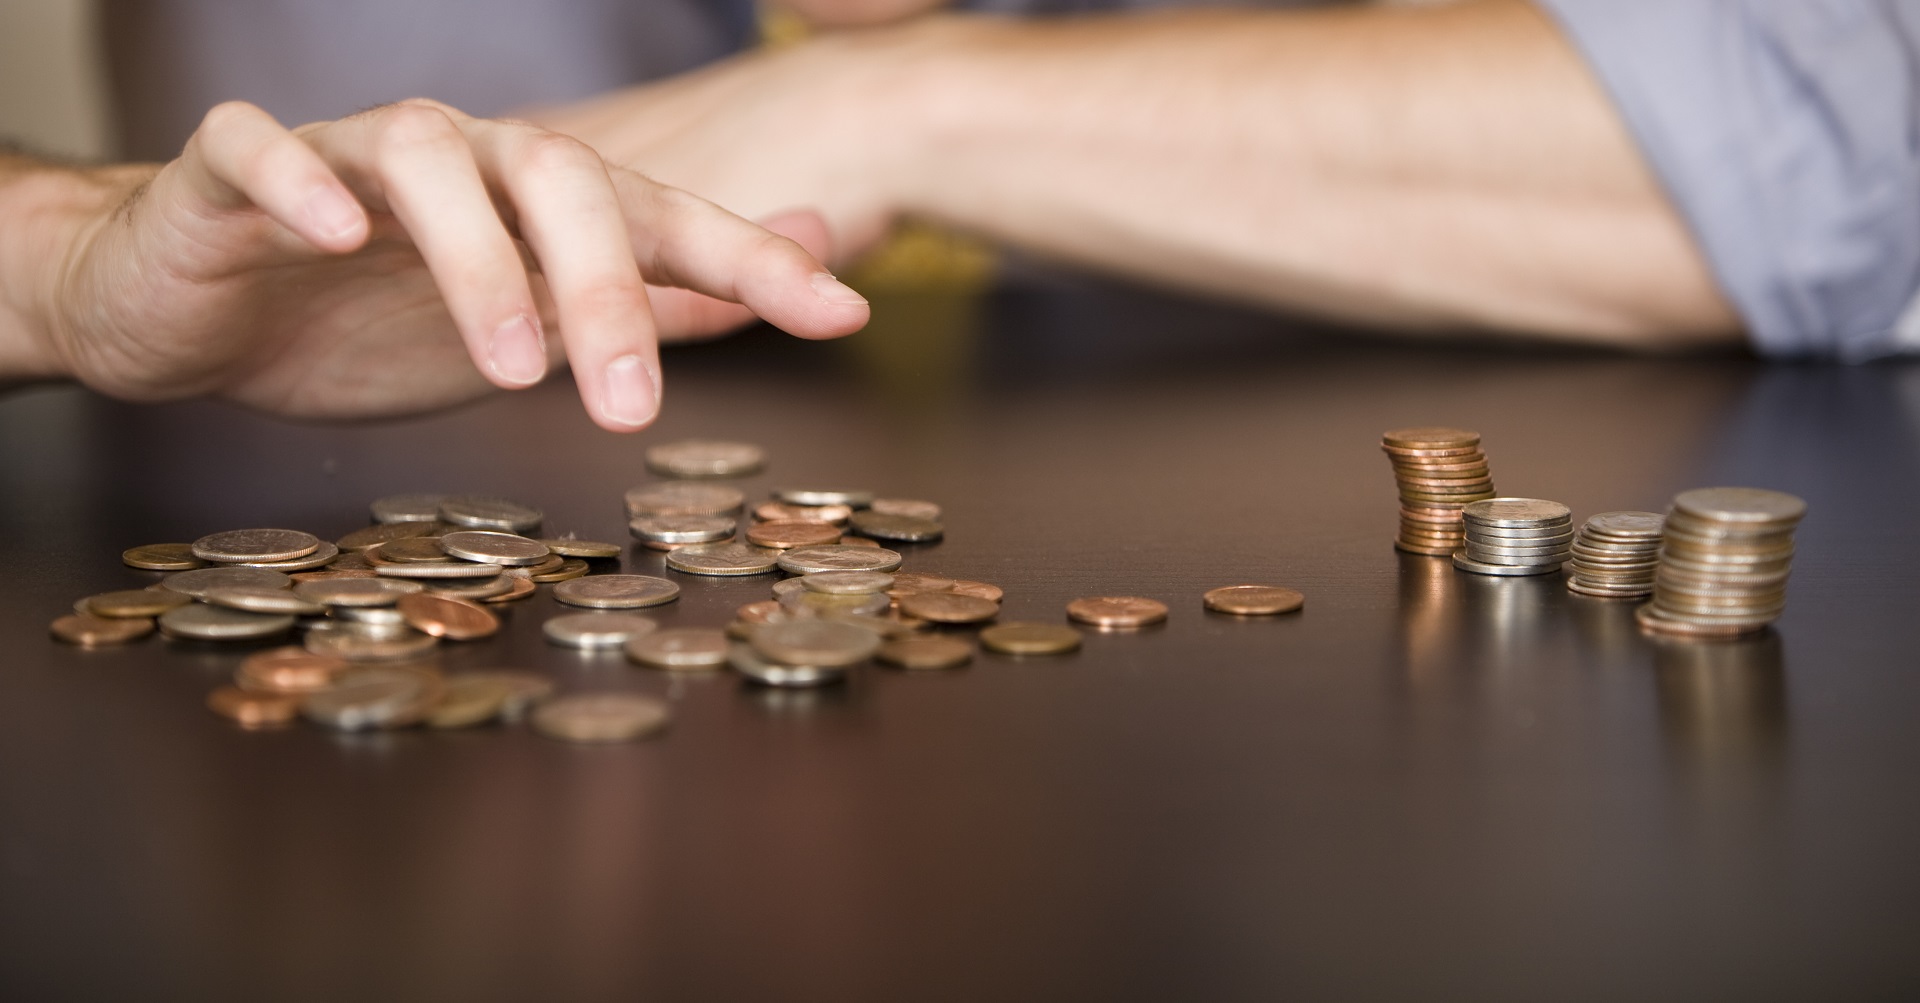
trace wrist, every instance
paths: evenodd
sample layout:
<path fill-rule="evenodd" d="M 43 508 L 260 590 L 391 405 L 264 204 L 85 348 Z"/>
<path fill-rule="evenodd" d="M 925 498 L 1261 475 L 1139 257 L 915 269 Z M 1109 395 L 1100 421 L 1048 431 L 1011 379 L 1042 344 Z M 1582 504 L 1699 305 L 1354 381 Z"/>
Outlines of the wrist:
<path fill-rule="evenodd" d="M 73 374 L 61 344 L 71 326 L 68 284 L 76 261 L 90 233 L 103 224 L 136 183 L 124 169 L 83 170 L 14 159 L 0 166 L 0 379 L 8 382 L 63 379 Z"/>

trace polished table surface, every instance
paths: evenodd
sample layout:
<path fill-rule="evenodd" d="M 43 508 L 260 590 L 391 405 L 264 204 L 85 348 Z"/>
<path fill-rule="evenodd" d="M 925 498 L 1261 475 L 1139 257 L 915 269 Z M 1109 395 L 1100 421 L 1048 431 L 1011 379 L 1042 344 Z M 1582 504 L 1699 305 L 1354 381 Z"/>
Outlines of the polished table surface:
<path fill-rule="evenodd" d="M 655 431 L 624 438 L 593 429 L 564 381 L 419 420 L 342 426 L 289 424 L 209 403 L 137 408 L 54 387 L 0 398 L 0 999 L 1212 1000 L 1216 999 L 1767 1000 L 1915 998 L 1920 986 L 1920 532 L 1920 366 L 1764 365 L 1740 355 L 1663 359 L 1492 345 L 1434 347 L 1374 340 L 1119 289 L 880 301 L 876 329 L 842 344 L 803 344 L 766 331 L 668 353 L 668 409 Z M 449 733 L 239 732 L 202 704 L 245 650 L 160 641 L 86 652 L 49 641 L 45 626 L 78 596 L 152 580 L 118 563 L 122 548 L 257 524 L 345 534 L 378 494 L 427 490 L 497 492 L 545 508 L 548 530 L 624 540 L 623 490 L 644 480 L 643 447 L 685 436 L 747 439 L 769 449 L 771 470 L 743 484 L 756 496 L 779 482 L 846 484 L 945 504 L 948 539 L 905 550 L 907 568 L 988 580 L 1006 588 L 1005 619 L 1059 620 L 1075 596 L 1140 593 L 1174 607 L 1164 628 L 1090 636 L 1080 653 L 915 675 L 868 667 L 832 691 L 758 691 L 729 676 L 673 677 L 542 643 L 538 624 L 559 609 L 542 588 L 492 641 L 443 648 L 448 669 L 524 666 L 574 689 L 664 694 L 677 715 L 662 737 L 618 747 L 569 747 L 512 727 Z M 1677 490 L 1725 483 L 1781 488 L 1809 500 L 1787 612 L 1770 633 L 1734 643 L 1659 643 L 1636 632 L 1629 605 L 1572 597 L 1559 577 L 1490 580 L 1392 550 L 1397 504 L 1379 433 L 1409 423 L 1479 428 L 1502 493 L 1562 500 L 1577 513 L 1663 508 Z M 663 624 L 721 625 L 772 580 L 678 577 L 685 595 L 656 614 Z M 1243 581 L 1292 585 L 1309 596 L 1301 615 L 1244 621 L 1203 611 L 1202 591 Z M 628 568 L 662 574 L 659 555 L 631 550 Z"/>

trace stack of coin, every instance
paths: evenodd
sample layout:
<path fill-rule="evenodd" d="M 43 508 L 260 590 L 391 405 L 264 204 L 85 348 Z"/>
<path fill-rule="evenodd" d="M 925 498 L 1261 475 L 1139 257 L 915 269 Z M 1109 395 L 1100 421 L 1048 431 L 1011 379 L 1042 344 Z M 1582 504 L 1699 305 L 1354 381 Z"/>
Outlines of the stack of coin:
<path fill-rule="evenodd" d="M 1568 588 L 1577 594 L 1605 598 L 1636 598 L 1653 592 L 1655 570 L 1664 519 L 1659 514 L 1647 512 L 1609 512 L 1595 515 L 1585 522 L 1571 547 Z"/>
<path fill-rule="evenodd" d="M 1793 532 L 1807 510 L 1804 501 L 1792 495 L 1760 489 L 1732 487 L 1690 490 L 1676 497 L 1664 525 L 1651 603 L 1637 610 L 1638 622 L 1649 631 L 1693 637 L 1731 637 L 1764 629 L 1784 610 L 1786 585 L 1794 548 Z"/>
<path fill-rule="evenodd" d="M 1538 499 L 1498 498 L 1472 502 L 1463 508 L 1464 546 L 1452 558 L 1456 568 L 1478 574 L 1502 576 L 1538 575 L 1555 571 L 1569 558 L 1573 534 L 1570 509 L 1560 503 Z"/>
<path fill-rule="evenodd" d="M 1433 556 L 1449 556 L 1459 550 L 1463 540 L 1462 509 L 1469 503 L 1494 497 L 1495 491 L 1479 433 L 1451 428 L 1422 427 L 1388 431 L 1381 444 L 1392 464 L 1401 500 L 1401 522 L 1395 548 L 1412 553 Z"/>

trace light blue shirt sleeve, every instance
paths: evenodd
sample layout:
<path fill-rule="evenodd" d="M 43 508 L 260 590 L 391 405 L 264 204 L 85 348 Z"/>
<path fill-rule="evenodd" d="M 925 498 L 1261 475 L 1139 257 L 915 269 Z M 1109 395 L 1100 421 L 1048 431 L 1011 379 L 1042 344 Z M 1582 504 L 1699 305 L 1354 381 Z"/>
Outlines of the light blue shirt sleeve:
<path fill-rule="evenodd" d="M 1558 21 L 1609 92 L 1646 158 L 1686 220 L 1759 350 L 1774 355 L 1827 355 L 1856 360 L 1920 350 L 1920 68 L 1920 0 L 1537 0 Z"/>

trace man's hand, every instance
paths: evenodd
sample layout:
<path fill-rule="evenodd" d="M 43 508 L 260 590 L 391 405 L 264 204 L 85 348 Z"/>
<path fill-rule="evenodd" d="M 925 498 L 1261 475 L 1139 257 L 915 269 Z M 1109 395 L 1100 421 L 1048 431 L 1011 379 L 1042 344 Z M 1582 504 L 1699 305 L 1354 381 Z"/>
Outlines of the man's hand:
<path fill-rule="evenodd" d="M 705 333 L 738 324 L 746 309 L 803 338 L 835 337 L 863 327 L 869 307 L 798 244 L 688 194 L 608 164 L 579 141 L 521 123 L 476 119 L 431 101 L 410 101 L 290 132 L 256 107 L 235 102 L 214 108 L 179 159 L 161 167 L 0 175 L 0 215 L 31 224 L 0 251 L 2 305 L 0 359 L 37 359 L 19 373 L 67 375 L 114 397 L 152 401 L 210 394 L 290 415 L 332 417 L 396 414 L 452 404 L 495 386 L 519 389 L 539 381 L 564 349 L 589 413 L 605 429 L 630 432 L 654 420 L 661 397 L 657 337 Z M 791 214 L 777 224 L 818 247 L 825 242 L 818 220 Z M 669 288 L 659 322 L 650 305 L 647 283 Z"/>

